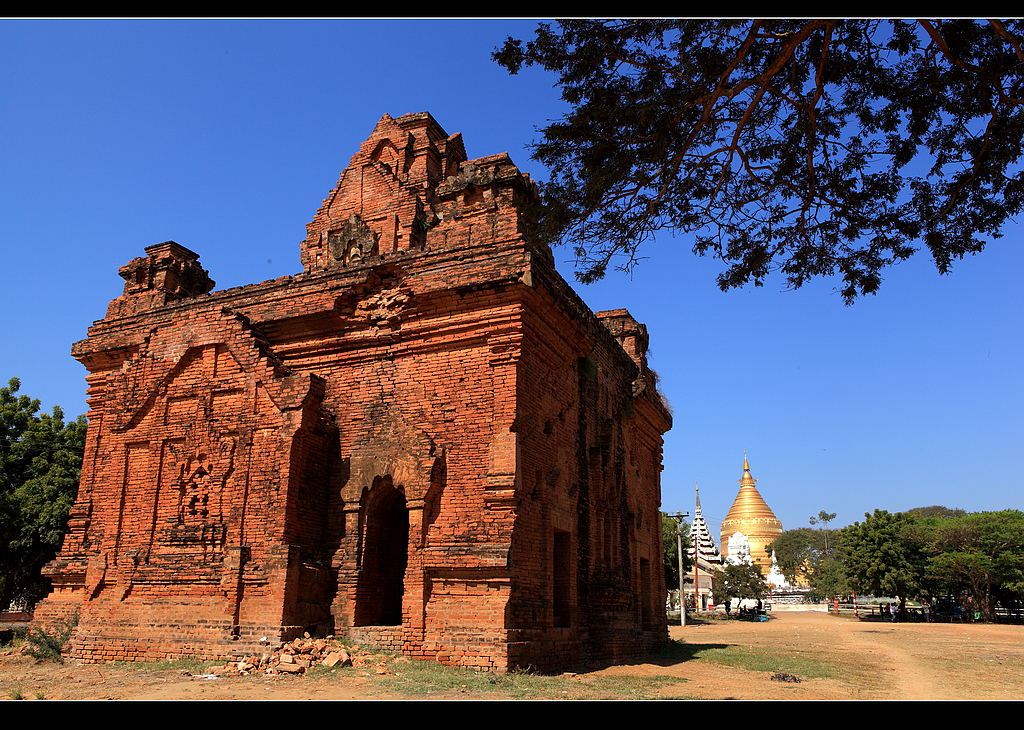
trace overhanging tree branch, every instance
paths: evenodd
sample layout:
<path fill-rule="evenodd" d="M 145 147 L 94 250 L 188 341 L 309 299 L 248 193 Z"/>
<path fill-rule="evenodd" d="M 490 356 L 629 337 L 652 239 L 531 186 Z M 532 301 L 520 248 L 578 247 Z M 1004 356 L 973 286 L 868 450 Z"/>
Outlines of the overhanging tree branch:
<path fill-rule="evenodd" d="M 583 282 L 601 278 L 616 258 L 627 272 L 639 259 L 637 248 L 659 230 L 695 235 L 694 252 L 713 252 L 730 267 L 718 280 L 723 289 L 763 282 L 770 271 L 784 271 L 791 289 L 816 276 L 841 275 L 846 303 L 878 289 L 883 269 L 913 254 L 916 240 L 927 243 L 941 273 L 952 259 L 982 250 L 980 235 L 999 236 L 1002 225 L 1024 205 L 1024 183 L 1020 160 L 1024 123 L 1019 97 L 1024 79 L 1023 22 L 811 20 L 686 20 L 561 21 L 556 29 L 542 24 L 533 42 L 509 39 L 494 57 L 514 74 L 522 65 L 538 64 L 558 74 L 570 112 L 546 129 L 533 154 L 552 171 L 542 188 L 545 206 L 536 231 L 547 242 L 571 241 L 578 258 L 577 275 Z M 946 177 L 959 159 L 967 168 Z"/>

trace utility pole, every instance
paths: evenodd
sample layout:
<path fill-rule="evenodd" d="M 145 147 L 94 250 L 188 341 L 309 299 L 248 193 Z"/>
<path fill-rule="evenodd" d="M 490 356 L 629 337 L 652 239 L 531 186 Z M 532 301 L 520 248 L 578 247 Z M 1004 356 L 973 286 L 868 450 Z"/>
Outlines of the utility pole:
<path fill-rule="evenodd" d="M 676 512 L 678 513 L 669 516 L 676 522 L 677 553 L 678 557 L 679 593 L 679 597 L 681 616 L 681 626 L 686 626 L 686 605 L 683 587 L 684 582 L 683 561 L 682 534 L 681 525 L 684 519 L 689 518 L 689 513 Z"/>

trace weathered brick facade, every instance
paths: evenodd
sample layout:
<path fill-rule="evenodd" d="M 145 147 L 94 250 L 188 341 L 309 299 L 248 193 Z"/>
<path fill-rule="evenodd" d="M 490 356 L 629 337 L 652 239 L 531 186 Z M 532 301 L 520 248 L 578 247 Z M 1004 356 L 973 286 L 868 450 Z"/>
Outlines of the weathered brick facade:
<path fill-rule="evenodd" d="M 585 659 L 613 660 L 642 653 L 667 640 L 659 510 L 662 436 L 672 423 L 646 364 L 647 331 L 624 310 L 593 314 L 555 271 L 550 250 L 529 241 L 521 202 L 536 199 L 535 185 L 502 154 L 467 161 L 460 135 L 448 136 L 427 113 L 382 118 L 317 213 L 301 246 L 302 274 L 218 292 L 194 253 L 172 241 L 154 246 L 120 270 L 126 288 L 72 352 L 88 369 L 89 432 L 81 485 L 62 552 L 47 568 L 55 589 L 35 614 L 41 623 L 79 613 L 72 654 L 87 661 L 185 656 L 226 657 L 262 651 L 307 630 L 345 633 L 369 643 L 453 664 L 491 669 L 530 665 L 551 671 Z"/>

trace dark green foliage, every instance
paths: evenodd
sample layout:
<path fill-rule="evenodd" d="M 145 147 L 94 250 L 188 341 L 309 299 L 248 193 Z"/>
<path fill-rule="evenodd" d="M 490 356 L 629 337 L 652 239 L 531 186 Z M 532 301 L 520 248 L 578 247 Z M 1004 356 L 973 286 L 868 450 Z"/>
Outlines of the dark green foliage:
<path fill-rule="evenodd" d="M 835 553 L 825 557 L 818 563 L 811 578 L 812 591 L 807 597 L 808 602 L 818 602 L 838 597 L 850 596 L 851 588 L 846 578 L 844 562 Z"/>
<path fill-rule="evenodd" d="M 592 357 L 588 356 L 579 359 L 579 372 L 581 380 L 590 381 L 596 379 L 601 370 L 601 369 L 597 362 Z"/>
<path fill-rule="evenodd" d="M 849 590 L 845 580 L 842 561 L 836 554 L 840 545 L 839 530 L 828 529 L 828 524 L 836 518 L 836 514 L 821 510 L 817 516 L 809 519 L 811 525 L 822 525 L 821 529 L 801 528 L 786 531 L 765 549 L 770 554 L 774 553 L 779 568 L 790 583 L 795 583 L 799 574 L 806 578 L 812 589 L 811 600 L 820 600 L 846 594 Z"/>
<path fill-rule="evenodd" d="M 918 536 L 928 556 L 925 576 L 930 594 L 961 596 L 972 610 L 981 613 L 985 620 L 994 620 L 997 602 L 1008 608 L 1018 608 L 1024 600 L 1024 513 L 1017 510 L 972 513 L 957 517 L 921 520 Z"/>
<path fill-rule="evenodd" d="M 791 584 L 795 582 L 799 572 L 813 572 L 813 567 L 819 560 L 824 551 L 822 531 L 806 528 L 798 528 L 785 531 L 765 549 L 769 554 L 774 553 L 779 569 Z"/>
<path fill-rule="evenodd" d="M 873 514 L 865 514 L 865 521 L 841 529 L 842 551 L 845 569 L 850 586 L 859 593 L 898 597 L 903 601 L 920 593 L 926 560 L 914 518 L 904 513 L 891 514 L 886 511 L 876 509 Z"/>
<path fill-rule="evenodd" d="M 492 58 L 512 73 L 532 64 L 554 72 L 570 111 L 544 128 L 532 156 L 551 170 L 536 231 L 542 240 L 571 245 L 577 258 L 577 277 L 585 283 L 602 278 L 611 264 L 628 271 L 641 258 L 641 245 L 659 230 L 695 236 L 694 253 L 720 258 L 727 267 L 717 280 L 722 290 L 764 282 L 771 272 L 781 272 L 793 289 L 818 276 L 841 275 L 844 301 L 878 291 L 885 268 L 911 257 L 922 243 L 928 248 L 940 273 L 948 273 L 953 260 L 980 252 L 1024 204 L 1024 175 L 1021 160 L 1024 126 L 1024 21 L 958 20 L 773 19 L 769 20 L 572 19 L 540 25 L 533 40 L 508 39 Z"/>
<path fill-rule="evenodd" d="M 51 414 L 38 415 L 40 401 L 17 395 L 21 383 L 14 377 L 6 387 L 0 388 L 0 606 L 4 611 L 13 599 L 31 606 L 49 590 L 49 582 L 40 575 L 41 567 L 54 557 L 66 531 L 68 511 L 75 500 L 82 462 L 87 424 L 83 416 L 65 425 L 61 409 L 56 406 Z"/>
<path fill-rule="evenodd" d="M 894 514 L 877 510 L 863 522 L 840 530 L 841 541 L 836 556 L 851 587 L 859 592 L 905 598 L 918 597 L 932 600 L 947 597 L 979 614 L 986 620 L 995 620 L 997 606 L 1016 610 L 1024 607 L 1024 513 L 1018 510 L 968 513 L 963 510 L 935 506 Z"/>
<path fill-rule="evenodd" d="M 957 508 L 949 508 L 937 505 L 915 508 L 907 511 L 908 514 L 918 518 L 938 518 L 945 519 L 962 517 L 968 514 L 965 510 Z"/>
<path fill-rule="evenodd" d="M 718 573 L 714 582 L 713 589 L 714 600 L 718 605 L 731 598 L 758 600 L 766 597 L 768 593 L 768 586 L 759 568 L 755 564 L 745 562 L 737 564 L 727 564 L 722 572 Z"/>

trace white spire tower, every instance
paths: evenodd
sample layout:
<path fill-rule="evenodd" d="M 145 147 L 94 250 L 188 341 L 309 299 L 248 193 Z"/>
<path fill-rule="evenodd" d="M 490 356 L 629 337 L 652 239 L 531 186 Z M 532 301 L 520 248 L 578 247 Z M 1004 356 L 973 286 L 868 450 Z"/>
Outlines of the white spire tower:
<path fill-rule="evenodd" d="M 695 514 L 691 527 L 689 535 L 691 546 L 690 554 L 693 558 L 695 549 L 701 561 L 714 565 L 722 565 L 722 558 L 720 552 L 712 536 L 702 515 L 699 497 L 699 486 L 696 486 L 697 492 Z"/>

